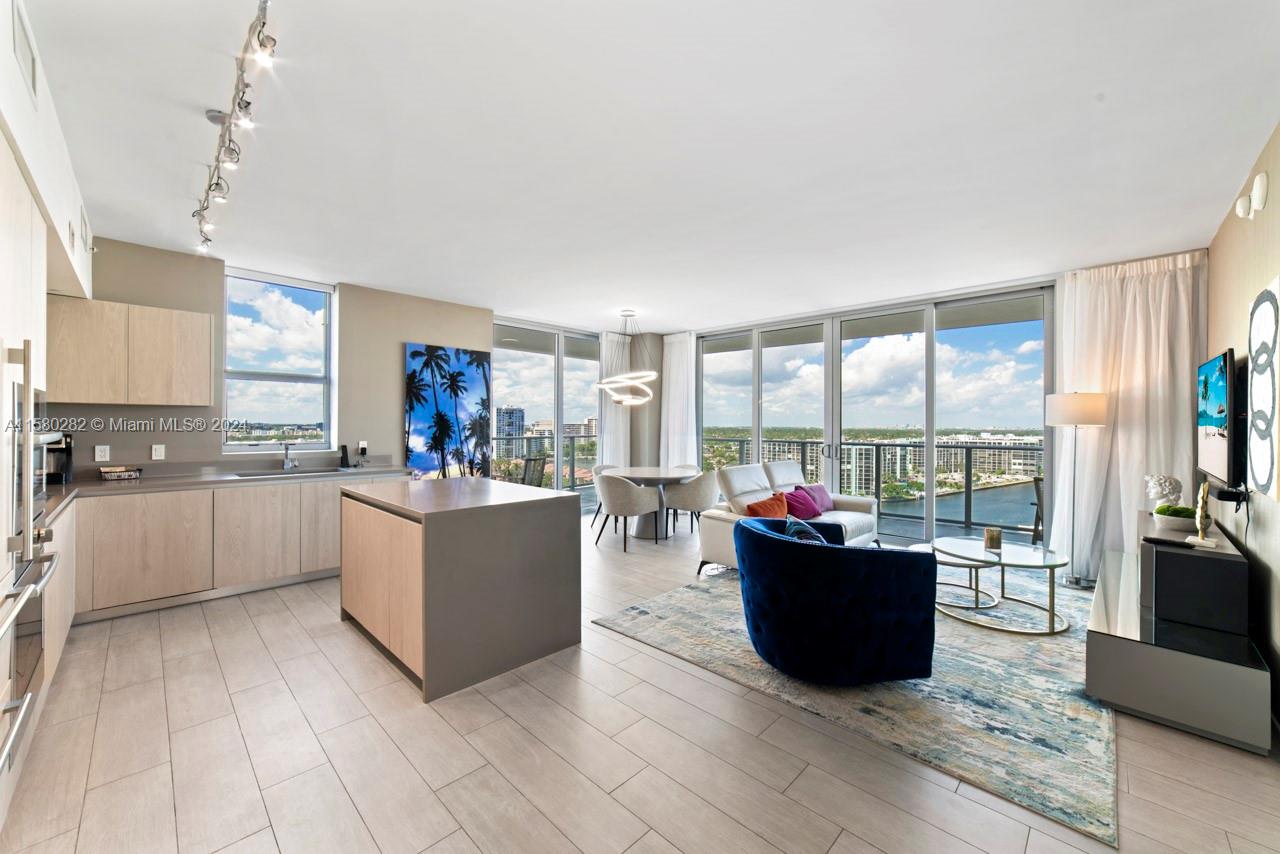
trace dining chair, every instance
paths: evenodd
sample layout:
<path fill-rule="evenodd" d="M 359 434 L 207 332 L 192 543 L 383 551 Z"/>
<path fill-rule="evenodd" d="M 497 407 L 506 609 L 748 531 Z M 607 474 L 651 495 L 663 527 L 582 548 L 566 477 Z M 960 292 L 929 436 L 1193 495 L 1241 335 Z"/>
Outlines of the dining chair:
<path fill-rule="evenodd" d="M 695 520 L 699 520 L 701 512 L 712 508 L 720 495 L 714 471 L 707 471 L 687 482 L 668 484 L 664 490 L 666 504 L 671 513 L 672 525 L 678 520 L 678 512 L 683 510 L 690 514 L 690 532 L 693 532 Z"/>
<path fill-rule="evenodd" d="M 525 485 L 536 486 L 541 487 L 547 459 L 544 455 L 539 457 L 527 457 L 524 461 L 524 466 L 521 483 Z"/>
<path fill-rule="evenodd" d="M 593 483 L 597 484 L 597 506 L 591 524 L 593 527 L 600 514 L 602 505 L 599 499 L 598 481 L 601 474 L 607 471 L 617 469 L 619 466 L 606 464 L 599 464 L 592 467 Z"/>
<path fill-rule="evenodd" d="M 658 519 L 660 504 L 659 494 L 657 488 L 638 486 L 620 476 L 603 473 L 596 482 L 596 487 L 604 512 L 604 519 L 595 541 L 597 545 L 611 517 L 622 519 L 624 552 L 627 551 L 628 536 L 627 519 L 649 513 L 654 515 L 654 543 L 658 542 Z"/>

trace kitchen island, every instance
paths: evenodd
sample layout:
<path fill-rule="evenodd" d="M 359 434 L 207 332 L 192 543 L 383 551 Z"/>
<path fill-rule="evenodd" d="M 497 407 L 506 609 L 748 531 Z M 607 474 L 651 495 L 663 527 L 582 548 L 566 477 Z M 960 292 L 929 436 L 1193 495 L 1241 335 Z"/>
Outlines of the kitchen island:
<path fill-rule="evenodd" d="M 424 702 L 439 698 L 581 641 L 580 500 L 577 494 L 476 478 L 367 483 L 342 489 L 341 535 L 341 612 L 344 619 L 352 619 L 421 682 Z"/>

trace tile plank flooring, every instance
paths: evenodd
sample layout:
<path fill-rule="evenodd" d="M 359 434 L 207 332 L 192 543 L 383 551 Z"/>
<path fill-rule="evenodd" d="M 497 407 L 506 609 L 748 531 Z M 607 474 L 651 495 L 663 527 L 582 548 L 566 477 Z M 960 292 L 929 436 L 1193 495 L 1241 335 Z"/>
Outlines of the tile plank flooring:
<path fill-rule="evenodd" d="M 709 852 L 991 852 L 995 854 L 1094 854 L 1112 849 L 831 723 L 589 623 L 593 619 L 689 582 L 697 563 L 697 537 L 681 529 L 666 543 L 633 542 L 624 556 L 619 537 L 605 536 L 596 548 L 583 520 L 583 643 L 428 705 L 361 635 L 338 619 L 338 581 L 331 579 L 73 628 L 32 747 L 26 774 L 0 838 L 0 851 L 259 852 L 590 852 L 654 854 Z M 1280 854 L 1280 763 L 1134 718 L 1118 717 L 1121 852 Z"/>

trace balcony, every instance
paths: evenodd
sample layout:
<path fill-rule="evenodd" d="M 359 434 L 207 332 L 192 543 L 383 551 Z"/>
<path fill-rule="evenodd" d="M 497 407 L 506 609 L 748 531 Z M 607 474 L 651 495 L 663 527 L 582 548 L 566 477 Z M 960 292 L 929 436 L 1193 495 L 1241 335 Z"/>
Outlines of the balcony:
<path fill-rule="evenodd" d="M 496 479 L 512 482 L 522 482 L 527 459 L 536 467 L 538 459 L 542 461 L 542 476 L 533 475 L 544 488 L 555 488 L 555 439 L 550 436 L 499 436 L 493 438 L 492 476 Z M 594 512 L 596 500 L 592 469 L 598 462 L 597 435 L 563 436 L 561 442 L 561 489 L 576 491 L 582 496 L 583 513 Z"/>
<path fill-rule="evenodd" d="M 1043 480 L 1043 445 L 1011 445 L 995 443 L 949 442 L 944 438 L 936 444 L 936 535 L 976 535 L 986 527 L 1000 527 L 1011 541 L 1030 542 L 1035 532 L 1037 492 Z M 848 494 L 873 495 L 879 500 L 880 534 L 898 539 L 920 541 L 924 535 L 924 441 L 879 442 L 847 441 L 840 444 L 839 491 Z M 788 459 L 800 462 L 809 482 L 821 481 L 823 474 L 823 441 L 814 439 L 763 439 L 760 458 L 766 462 Z M 703 437 L 703 468 L 708 470 L 752 461 L 752 439 Z"/>

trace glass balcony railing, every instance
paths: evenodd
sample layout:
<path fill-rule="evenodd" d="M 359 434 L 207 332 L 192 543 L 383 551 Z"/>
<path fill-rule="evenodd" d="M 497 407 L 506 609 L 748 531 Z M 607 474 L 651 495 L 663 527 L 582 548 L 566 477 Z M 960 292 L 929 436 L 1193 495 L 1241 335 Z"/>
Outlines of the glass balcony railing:
<path fill-rule="evenodd" d="M 524 482 L 553 489 L 555 478 L 555 439 L 550 436 L 500 436 L 493 437 L 492 476 L 496 479 L 519 483 Z M 584 498 L 584 506 L 594 498 L 594 483 L 592 470 L 598 461 L 598 443 L 595 434 L 564 436 L 561 441 L 561 488 L 589 495 Z"/>
<path fill-rule="evenodd" d="M 985 527 L 999 527 L 1020 537 L 1038 540 L 1043 535 L 1041 517 L 1044 452 L 1042 443 L 951 442 L 943 438 L 936 443 L 935 518 L 938 533 L 969 533 Z M 838 492 L 877 497 L 881 519 L 923 520 L 925 513 L 925 449 L 923 441 L 878 442 L 845 441 L 840 444 Z M 823 480 L 823 441 L 803 439 L 763 439 L 761 461 L 797 460 L 810 483 Z M 752 441 L 748 438 L 702 437 L 704 471 L 752 461 Z"/>

